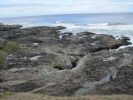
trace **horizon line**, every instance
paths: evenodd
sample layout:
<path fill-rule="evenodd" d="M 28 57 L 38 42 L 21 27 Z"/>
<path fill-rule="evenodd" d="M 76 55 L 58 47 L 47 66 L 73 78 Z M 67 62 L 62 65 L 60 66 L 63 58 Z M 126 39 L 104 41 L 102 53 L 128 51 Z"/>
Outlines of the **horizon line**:
<path fill-rule="evenodd" d="M 88 14 L 122 14 L 126 13 L 124 14 L 129 13 L 133 13 L 133 12 L 96 12 L 92 13 L 93 12 L 89 13 L 71 13 L 57 14 L 53 14 L 39 15 L 30 15 L 22 16 L 18 16 L 4 17 L 0 17 L 0 19 L 13 18 L 22 18 L 26 17 L 24 18 L 29 17 L 33 17 L 46 16 L 53 16 L 66 15 L 78 15 L 83 14 L 81 15 Z"/>

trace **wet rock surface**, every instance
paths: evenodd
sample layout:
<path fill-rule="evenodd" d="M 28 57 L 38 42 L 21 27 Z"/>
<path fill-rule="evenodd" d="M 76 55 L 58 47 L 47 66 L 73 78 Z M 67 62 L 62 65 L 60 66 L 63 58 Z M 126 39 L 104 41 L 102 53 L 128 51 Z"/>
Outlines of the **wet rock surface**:
<path fill-rule="evenodd" d="M 120 46 L 129 45 L 128 38 L 125 37 L 120 39 L 116 39 L 110 35 L 98 34 L 87 32 L 82 32 L 75 35 L 69 32 L 63 34 L 59 31 L 65 28 L 61 26 L 55 27 L 51 27 L 43 26 L 39 27 L 23 28 L 19 25 L 5 25 L 1 24 L 0 27 L 0 47 L 2 47 L 7 42 L 14 42 L 18 44 L 19 48 L 17 51 L 10 52 L 4 51 L 6 49 L 0 48 L 2 51 L 7 52 L 6 58 L 4 64 L 0 64 L 0 93 L 7 91 L 16 92 L 26 92 L 41 93 L 46 95 L 59 96 L 78 96 L 92 94 L 133 94 L 133 85 L 132 87 L 133 80 L 132 76 L 133 62 L 133 47 L 124 48 L 124 49 L 117 50 Z M 0 60 L 4 57 L 0 55 Z"/>

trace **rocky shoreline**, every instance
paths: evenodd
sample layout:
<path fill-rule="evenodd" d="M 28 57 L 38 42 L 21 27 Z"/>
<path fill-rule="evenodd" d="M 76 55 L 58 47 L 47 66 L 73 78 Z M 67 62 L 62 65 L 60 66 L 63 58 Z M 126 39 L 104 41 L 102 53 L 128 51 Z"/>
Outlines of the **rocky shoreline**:
<path fill-rule="evenodd" d="M 128 45 L 132 44 L 127 41 L 129 40 L 126 36 L 120 39 L 116 39 L 110 35 L 101 34 L 97 34 L 89 32 L 85 32 L 77 33 L 77 35 L 73 35 L 73 33 L 60 33 L 60 29 L 61 30 L 66 28 L 62 26 L 54 27 L 42 26 L 38 27 L 24 28 L 20 25 L 6 25 L 0 24 L 0 93 L 9 92 L 25 92 L 40 93 L 45 95 L 56 96 L 80 96 L 92 94 L 133 94 L 133 47 L 128 47 L 123 49 L 117 50 L 116 49 L 122 46 Z"/>

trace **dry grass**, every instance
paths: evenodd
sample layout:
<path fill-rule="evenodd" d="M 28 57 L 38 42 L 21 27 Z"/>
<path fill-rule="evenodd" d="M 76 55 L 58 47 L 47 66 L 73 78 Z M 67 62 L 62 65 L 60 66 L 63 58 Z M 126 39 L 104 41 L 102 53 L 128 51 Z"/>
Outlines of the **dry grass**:
<path fill-rule="evenodd" d="M 13 93 L 7 92 L 3 94 L 0 94 L 0 100 L 3 98 L 13 95 Z"/>
<path fill-rule="evenodd" d="M 133 96 L 129 95 L 116 95 L 106 96 L 102 95 L 104 96 L 94 95 L 90 96 L 78 97 L 51 97 L 38 94 L 26 93 L 19 93 L 17 94 L 11 95 L 7 95 L 5 98 L 5 96 L 1 98 L 0 99 L 1 100 L 133 100 Z"/>

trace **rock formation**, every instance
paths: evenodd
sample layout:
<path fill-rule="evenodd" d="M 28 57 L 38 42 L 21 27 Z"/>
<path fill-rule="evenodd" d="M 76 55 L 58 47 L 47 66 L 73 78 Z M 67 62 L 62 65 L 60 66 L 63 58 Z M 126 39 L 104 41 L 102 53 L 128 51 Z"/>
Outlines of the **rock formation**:
<path fill-rule="evenodd" d="M 128 39 L 125 37 L 121 39 L 116 39 L 110 35 L 98 34 L 87 32 L 76 33 L 78 34 L 73 36 L 73 33 L 65 33 L 63 34 L 59 31 L 65 28 L 61 26 L 55 27 L 48 27 L 44 26 L 27 28 L 23 28 L 19 25 L 5 25 L 1 24 L 0 27 L 0 52 L 5 52 L 6 54 L 6 58 L 3 64 L 0 64 L 0 92 L 2 93 L 6 91 L 15 92 L 26 92 L 39 93 L 47 95 L 58 96 L 76 96 L 94 94 L 133 94 L 133 85 L 132 87 L 133 79 L 132 75 L 133 69 L 133 47 L 130 47 L 118 50 L 119 46 L 129 45 Z M 16 45 L 7 45 L 7 44 L 11 43 L 15 43 L 19 48 L 14 50 L 16 47 Z M 2 60 L 4 56 L 0 53 L 0 60 Z M 10 51 L 5 48 L 5 44 L 7 48 L 11 47 Z"/>

